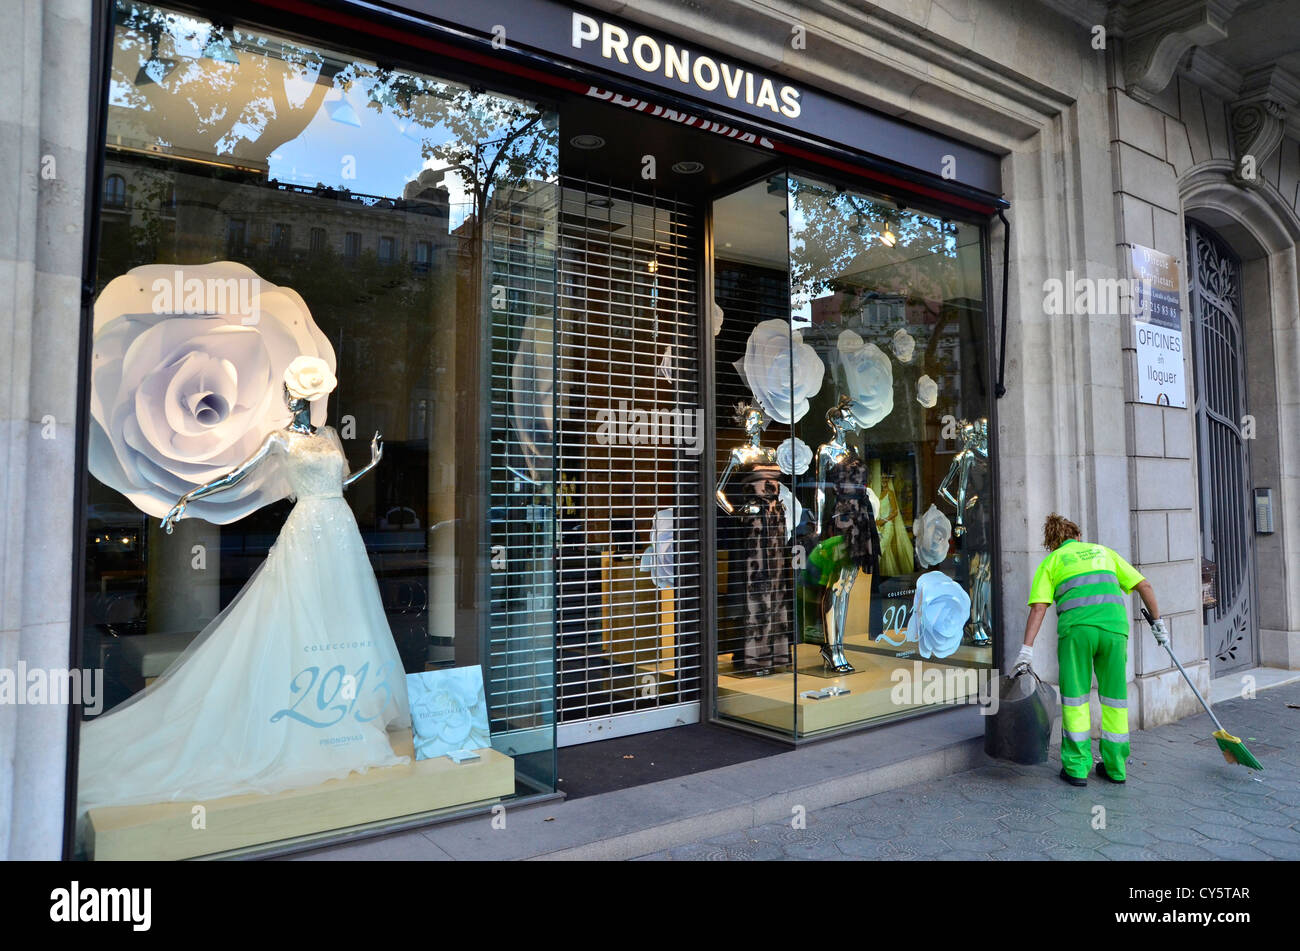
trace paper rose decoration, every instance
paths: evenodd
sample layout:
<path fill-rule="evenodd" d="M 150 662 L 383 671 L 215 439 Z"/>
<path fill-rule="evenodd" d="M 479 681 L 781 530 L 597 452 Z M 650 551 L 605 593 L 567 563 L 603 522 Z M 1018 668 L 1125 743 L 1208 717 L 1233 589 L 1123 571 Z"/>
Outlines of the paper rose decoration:
<path fill-rule="evenodd" d="M 675 559 L 674 508 L 668 507 L 658 511 L 653 518 L 651 532 L 651 543 L 643 553 L 640 563 L 640 570 L 649 573 L 656 586 L 661 589 L 673 588 Z"/>
<path fill-rule="evenodd" d="M 777 464 L 783 473 L 796 475 L 805 473 L 809 467 L 813 454 L 809 446 L 798 437 L 785 439 L 778 447 L 776 451 Z"/>
<path fill-rule="evenodd" d="M 853 401 L 850 411 L 862 429 L 874 427 L 893 410 L 893 370 L 888 356 L 874 343 L 865 342 L 861 336 L 852 330 L 843 330 L 837 339 L 837 348 L 848 386 L 848 394 Z"/>
<path fill-rule="evenodd" d="M 783 481 L 778 488 L 778 495 L 785 513 L 786 527 L 786 538 L 789 539 L 792 535 L 795 527 L 803 518 L 803 507 L 797 498 L 793 494 L 788 486 Z"/>
<path fill-rule="evenodd" d="M 135 268 L 109 282 L 94 305 L 88 462 L 90 473 L 150 515 L 162 518 L 182 494 L 231 470 L 256 450 L 268 432 L 284 426 L 291 418 L 283 397 L 284 373 L 297 356 L 320 358 L 332 377 L 336 366 L 334 350 L 297 292 L 260 279 L 253 270 L 232 261 L 201 265 L 151 265 Z M 219 524 L 227 524 L 289 494 L 289 487 L 275 467 L 264 467 L 235 486 L 212 497 L 189 503 L 188 514 Z M 327 400 L 317 400 L 310 409 L 314 426 L 326 422 Z"/>
<path fill-rule="evenodd" d="M 790 424 L 801 419 L 808 411 L 810 398 L 820 392 L 826 368 L 812 346 L 803 343 L 801 331 L 791 331 L 788 321 L 775 318 L 758 323 L 750 333 L 744 357 L 733 364 L 768 417 L 777 422 Z"/>
<path fill-rule="evenodd" d="M 716 337 L 720 332 L 724 324 L 725 314 L 724 310 L 714 301 L 711 305 L 712 335 Z"/>
<path fill-rule="evenodd" d="M 917 402 L 927 408 L 932 408 L 937 404 L 938 384 L 929 375 L 922 375 L 917 382 Z"/>
<path fill-rule="evenodd" d="M 337 379 L 328 364 L 319 357 L 300 355 L 293 360 L 285 371 L 284 376 L 285 385 L 292 398 L 314 401 L 332 392 L 337 385 Z"/>
<path fill-rule="evenodd" d="M 904 639 L 918 643 L 919 654 L 924 658 L 944 658 L 955 652 L 961 642 L 966 622 L 969 617 L 971 604 L 969 596 L 963 588 L 949 577 L 937 571 L 923 573 L 917 580 L 912 612 Z"/>
<path fill-rule="evenodd" d="M 893 336 L 891 342 L 891 347 L 897 359 L 904 364 L 910 363 L 914 354 L 915 340 L 905 329 L 900 328 Z"/>
<path fill-rule="evenodd" d="M 913 524 L 916 558 L 921 567 L 930 567 L 938 564 L 947 558 L 952 529 L 950 520 L 932 503 L 922 516 L 916 519 Z"/>

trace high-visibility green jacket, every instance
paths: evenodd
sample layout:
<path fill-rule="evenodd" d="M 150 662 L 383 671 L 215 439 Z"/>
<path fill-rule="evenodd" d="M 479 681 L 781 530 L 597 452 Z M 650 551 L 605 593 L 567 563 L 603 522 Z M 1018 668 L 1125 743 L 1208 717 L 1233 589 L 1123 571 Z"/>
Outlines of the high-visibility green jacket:
<path fill-rule="evenodd" d="M 1059 634 L 1076 625 L 1087 625 L 1127 634 L 1130 623 L 1125 595 L 1144 579 L 1136 569 L 1114 551 L 1102 545 L 1068 539 L 1044 559 L 1035 572 L 1028 599 L 1029 604 L 1056 602 Z"/>

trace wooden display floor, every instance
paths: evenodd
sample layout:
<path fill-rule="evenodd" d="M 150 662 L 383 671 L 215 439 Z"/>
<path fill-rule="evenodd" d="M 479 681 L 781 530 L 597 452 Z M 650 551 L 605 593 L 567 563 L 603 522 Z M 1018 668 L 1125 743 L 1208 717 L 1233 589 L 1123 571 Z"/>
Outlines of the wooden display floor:
<path fill-rule="evenodd" d="M 478 761 L 457 765 L 445 756 L 415 761 L 410 730 L 390 735 L 395 753 L 413 758 L 408 765 L 372 769 L 313 786 L 267 795 L 250 794 L 203 802 L 206 828 L 194 829 L 193 801 L 102 807 L 88 811 L 87 853 L 96 860 L 184 859 L 457 806 L 495 801 L 515 793 L 514 759 L 489 747 L 478 751 Z"/>
<path fill-rule="evenodd" d="M 918 669 L 924 678 L 927 670 L 954 671 L 952 665 L 923 661 L 919 657 L 897 658 L 887 654 L 850 651 L 846 655 L 856 669 L 853 673 L 830 677 L 799 675 L 786 671 L 763 677 L 741 677 L 730 673 L 730 663 L 720 663 L 718 678 L 718 710 L 721 715 L 789 732 L 793 725 L 797 736 L 805 736 L 868 719 L 896 714 L 916 705 L 896 703 L 893 695 L 900 682 L 892 677 L 894 670 L 905 670 L 911 683 Z M 974 672 L 967 669 L 954 672 L 962 676 L 947 677 L 955 689 L 944 691 L 943 700 L 954 702 L 976 695 L 976 690 L 968 689 Z M 797 662 L 800 669 L 821 664 L 819 646 L 805 643 L 797 645 Z M 813 699 L 796 695 L 810 690 L 820 690 L 832 684 L 848 688 L 849 693 L 822 699 Z M 919 684 L 914 692 L 922 693 Z M 909 685 L 909 698 L 914 691 Z"/>

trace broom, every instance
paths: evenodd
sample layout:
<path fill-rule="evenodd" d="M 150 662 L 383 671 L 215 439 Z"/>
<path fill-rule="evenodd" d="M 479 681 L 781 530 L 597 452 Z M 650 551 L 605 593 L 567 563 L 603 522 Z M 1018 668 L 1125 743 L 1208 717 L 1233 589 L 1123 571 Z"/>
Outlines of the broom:
<path fill-rule="evenodd" d="M 1257 770 L 1263 770 L 1262 766 L 1253 754 L 1246 748 L 1241 739 L 1228 733 L 1194 685 L 1184 669 L 1175 656 L 1170 645 L 1165 642 L 1164 647 L 1194 694 L 1214 723 L 1219 728 L 1212 734 L 1226 761 L 1230 764 L 1238 764 Z M 1154 620 L 1144 606 L 1141 611 L 1148 624 L 1154 624 Z"/>

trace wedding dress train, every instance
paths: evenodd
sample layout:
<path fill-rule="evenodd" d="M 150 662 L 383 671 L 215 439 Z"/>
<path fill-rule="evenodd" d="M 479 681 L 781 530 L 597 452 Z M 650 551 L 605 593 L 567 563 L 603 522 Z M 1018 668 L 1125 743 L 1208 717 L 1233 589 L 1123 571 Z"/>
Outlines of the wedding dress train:
<path fill-rule="evenodd" d="M 110 712 L 86 723 L 81 730 L 78 815 L 95 806 L 184 800 L 200 801 L 247 793 L 269 793 L 315 784 L 357 771 L 409 762 L 392 751 L 386 730 L 410 726 L 403 668 L 382 607 L 378 586 L 353 514 L 341 494 L 347 464 L 336 432 L 328 426 L 314 435 L 283 431 L 265 465 L 280 464 L 298 500 L 267 557 L 240 592 L 153 684 Z"/>

